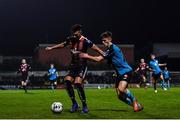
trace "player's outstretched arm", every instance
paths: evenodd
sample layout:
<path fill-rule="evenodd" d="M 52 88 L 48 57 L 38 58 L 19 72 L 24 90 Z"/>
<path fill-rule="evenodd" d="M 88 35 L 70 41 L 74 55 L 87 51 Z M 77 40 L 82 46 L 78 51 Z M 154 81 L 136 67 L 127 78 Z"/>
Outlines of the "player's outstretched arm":
<path fill-rule="evenodd" d="M 138 72 L 140 68 L 139 67 L 133 72 L 137 73 Z"/>
<path fill-rule="evenodd" d="M 82 58 L 84 58 L 92 60 L 98 62 L 102 61 L 104 58 L 103 56 L 92 56 L 86 53 L 81 53 L 80 56 Z"/>
<path fill-rule="evenodd" d="M 91 48 L 91 49 L 97 52 L 102 55 L 105 53 L 96 45 L 94 43 L 92 47 Z"/>
<path fill-rule="evenodd" d="M 66 42 L 65 44 L 65 42 L 62 43 L 49 47 L 44 48 L 47 50 L 58 49 L 56 48 L 61 48 L 65 47 Z"/>
<path fill-rule="evenodd" d="M 166 63 L 162 64 L 159 64 L 159 66 L 166 66 L 168 64 Z"/>

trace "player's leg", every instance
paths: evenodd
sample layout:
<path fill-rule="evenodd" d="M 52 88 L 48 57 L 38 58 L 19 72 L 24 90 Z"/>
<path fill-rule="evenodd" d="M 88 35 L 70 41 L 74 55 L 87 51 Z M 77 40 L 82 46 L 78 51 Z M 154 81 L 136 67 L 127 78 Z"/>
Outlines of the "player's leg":
<path fill-rule="evenodd" d="M 127 83 L 126 81 L 119 81 L 118 87 L 117 85 L 116 88 L 117 86 L 116 90 L 118 97 L 118 99 L 122 101 L 131 106 L 133 106 L 133 103 L 131 99 L 129 98 L 128 97 L 125 93 L 126 93 Z"/>
<path fill-rule="evenodd" d="M 141 76 L 140 75 L 140 80 L 139 87 L 142 87 L 143 81 Z"/>
<path fill-rule="evenodd" d="M 154 89 L 154 92 L 157 93 L 157 85 L 156 87 L 157 82 L 157 78 L 154 74 L 152 77 L 152 81 Z"/>
<path fill-rule="evenodd" d="M 78 94 L 82 103 L 83 108 L 82 111 L 83 113 L 87 113 L 88 111 L 88 110 L 86 102 L 86 98 L 83 86 L 82 84 L 83 80 L 81 77 L 76 77 L 75 80 L 75 86 L 78 92 Z"/>
<path fill-rule="evenodd" d="M 168 78 L 167 83 L 167 88 L 170 89 L 170 80 Z"/>
<path fill-rule="evenodd" d="M 119 99 L 128 104 L 129 105 L 133 106 L 134 111 L 137 112 L 142 110 L 143 108 L 137 101 L 136 99 L 130 91 L 131 90 L 127 89 L 128 82 L 126 81 L 120 81 L 119 84 L 118 88 L 118 92 L 119 96 L 118 94 Z"/>
<path fill-rule="evenodd" d="M 26 87 L 26 78 L 24 77 L 22 77 L 21 85 L 25 92 L 27 92 Z"/>
<path fill-rule="evenodd" d="M 57 87 L 57 81 L 56 79 L 53 83 L 54 87 L 55 90 Z"/>
<path fill-rule="evenodd" d="M 159 77 L 161 81 L 161 86 L 163 90 L 167 90 L 164 84 L 164 78 L 162 74 L 161 73 Z"/>
<path fill-rule="evenodd" d="M 50 81 L 51 85 L 51 89 L 54 90 L 54 81 L 52 80 Z"/>
<path fill-rule="evenodd" d="M 24 89 L 27 94 L 27 82 L 24 82 Z"/>
<path fill-rule="evenodd" d="M 22 79 L 21 84 L 21 88 L 25 89 L 24 88 L 24 81 Z"/>
<path fill-rule="evenodd" d="M 75 99 L 75 97 L 74 90 L 72 85 L 73 79 L 74 78 L 70 76 L 66 76 L 65 78 L 65 82 L 66 90 L 72 102 L 72 105 L 73 103 L 71 110 L 70 108 L 70 112 L 74 112 L 79 109 L 79 107 Z"/>
<path fill-rule="evenodd" d="M 29 77 L 27 76 L 25 81 L 24 82 L 24 89 L 27 94 L 27 87 L 29 79 Z"/>
<path fill-rule="evenodd" d="M 142 75 L 143 83 L 145 89 L 147 89 L 147 87 L 146 83 L 147 79 L 145 75 Z"/>

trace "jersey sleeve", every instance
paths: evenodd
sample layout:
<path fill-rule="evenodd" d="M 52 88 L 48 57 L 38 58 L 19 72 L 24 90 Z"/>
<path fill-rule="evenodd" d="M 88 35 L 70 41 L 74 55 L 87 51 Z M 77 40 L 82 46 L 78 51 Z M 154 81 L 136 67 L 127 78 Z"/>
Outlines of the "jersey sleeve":
<path fill-rule="evenodd" d="M 152 68 L 152 62 L 150 60 L 149 65 L 149 67 Z"/>
<path fill-rule="evenodd" d="M 28 63 L 28 71 L 32 71 L 32 69 L 30 65 Z"/>
<path fill-rule="evenodd" d="M 104 58 L 106 59 L 110 58 L 113 54 L 114 53 L 113 50 L 106 50 L 103 55 Z"/>
<path fill-rule="evenodd" d="M 18 66 L 17 74 L 18 73 L 22 72 L 21 71 L 21 66 Z"/>
<path fill-rule="evenodd" d="M 91 48 L 92 47 L 94 43 L 90 40 L 87 39 L 86 42 L 85 42 L 87 47 Z"/>

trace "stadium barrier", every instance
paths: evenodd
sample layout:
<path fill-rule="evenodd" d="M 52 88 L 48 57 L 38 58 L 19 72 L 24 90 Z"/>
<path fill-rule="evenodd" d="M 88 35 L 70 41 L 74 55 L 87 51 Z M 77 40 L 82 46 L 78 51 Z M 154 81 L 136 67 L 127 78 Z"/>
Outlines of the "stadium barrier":
<path fill-rule="evenodd" d="M 87 88 L 98 88 L 100 85 L 100 88 L 107 88 L 114 87 L 114 82 L 116 78 L 115 76 L 114 78 L 114 71 L 88 71 L 86 76 L 84 80 L 86 89 Z M 20 85 L 20 75 L 19 75 L 15 72 L 0 72 L 0 89 L 19 89 Z M 30 76 L 29 84 L 29 88 L 36 89 L 46 89 L 50 87 L 50 83 L 48 80 L 47 72 L 45 71 L 34 71 L 32 76 Z M 170 72 L 172 78 L 171 83 L 173 86 L 177 86 L 180 85 L 180 72 Z M 60 71 L 59 74 L 60 75 L 58 78 L 58 84 L 57 88 L 64 88 L 64 76 L 67 75 L 68 71 Z M 139 82 L 139 77 L 136 75 L 135 74 L 133 78 L 130 82 L 129 87 L 137 87 L 137 85 L 140 81 Z M 148 78 L 148 82 L 150 86 L 152 85 L 151 78 L 151 74 L 147 73 Z"/>

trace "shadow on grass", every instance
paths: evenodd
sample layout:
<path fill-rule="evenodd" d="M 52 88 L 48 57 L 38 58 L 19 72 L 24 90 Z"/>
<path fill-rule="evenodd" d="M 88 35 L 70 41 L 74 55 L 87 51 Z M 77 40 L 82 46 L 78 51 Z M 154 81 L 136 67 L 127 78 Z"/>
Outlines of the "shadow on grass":
<path fill-rule="evenodd" d="M 34 95 L 36 93 L 29 92 L 25 93 L 24 91 L 24 94 L 29 95 Z"/>
<path fill-rule="evenodd" d="M 114 109 L 94 109 L 89 111 L 108 111 L 121 112 L 129 112 L 126 110 Z"/>

